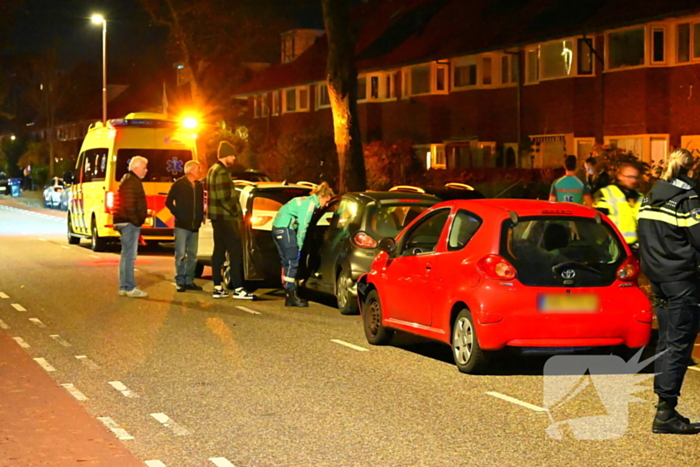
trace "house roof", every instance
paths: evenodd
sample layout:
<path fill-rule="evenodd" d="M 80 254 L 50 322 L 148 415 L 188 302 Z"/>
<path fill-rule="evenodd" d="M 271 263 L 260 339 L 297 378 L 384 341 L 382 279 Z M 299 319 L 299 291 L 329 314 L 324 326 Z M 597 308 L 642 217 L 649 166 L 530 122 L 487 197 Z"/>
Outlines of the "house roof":
<path fill-rule="evenodd" d="M 695 0 L 588 0 L 583 1 L 549 0 L 376 0 L 355 9 L 352 20 L 357 29 L 356 50 L 357 67 L 359 71 L 385 70 L 439 59 L 505 49 L 574 35 L 589 34 L 616 28 L 700 12 L 700 4 Z M 291 63 L 273 65 L 236 90 L 235 95 L 245 95 L 324 80 L 327 54 L 326 35 L 318 38 L 314 44 Z"/>

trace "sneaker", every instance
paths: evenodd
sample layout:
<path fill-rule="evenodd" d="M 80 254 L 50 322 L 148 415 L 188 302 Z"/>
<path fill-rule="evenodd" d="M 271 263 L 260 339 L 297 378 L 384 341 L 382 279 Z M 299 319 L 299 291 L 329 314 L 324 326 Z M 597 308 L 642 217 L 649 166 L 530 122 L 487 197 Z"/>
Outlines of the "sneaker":
<path fill-rule="evenodd" d="M 186 284 L 185 286 L 187 290 L 198 291 L 202 291 L 203 289 L 202 287 L 197 285 L 193 283 L 189 284 Z"/>
<path fill-rule="evenodd" d="M 222 287 L 220 286 L 215 286 L 213 292 L 213 298 L 217 299 L 221 298 L 225 298 L 229 296 L 228 292 Z"/>
<path fill-rule="evenodd" d="M 119 296 L 126 296 L 127 292 L 126 290 L 119 290 Z"/>
<path fill-rule="evenodd" d="M 185 292 L 187 289 L 186 285 L 182 285 L 178 284 L 177 286 L 176 284 L 176 291 L 179 292 Z"/>
<path fill-rule="evenodd" d="M 253 300 L 258 297 L 255 296 L 255 295 L 248 292 L 242 287 L 238 288 L 233 291 L 232 298 L 236 299 Z"/>
<path fill-rule="evenodd" d="M 143 298 L 148 297 L 148 293 L 139 289 L 139 288 L 136 287 L 130 291 L 125 291 L 125 296 L 133 298 Z"/>

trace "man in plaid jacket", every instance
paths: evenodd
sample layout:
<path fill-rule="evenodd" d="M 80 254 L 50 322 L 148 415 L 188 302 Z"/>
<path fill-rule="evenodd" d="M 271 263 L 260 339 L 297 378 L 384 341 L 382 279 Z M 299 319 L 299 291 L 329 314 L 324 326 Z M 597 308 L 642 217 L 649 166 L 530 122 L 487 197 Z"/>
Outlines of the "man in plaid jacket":
<path fill-rule="evenodd" d="M 236 160 L 234 147 L 228 142 L 221 141 L 218 148 L 218 161 L 210 167 L 207 176 L 208 204 L 207 216 L 211 221 L 213 230 L 214 246 L 211 260 L 212 270 L 212 278 L 214 285 L 213 298 L 226 298 L 229 294 L 222 285 L 222 267 L 225 261 L 225 255 L 228 250 L 230 261 L 231 283 L 233 290 L 232 298 L 253 300 L 256 296 L 249 293 L 243 288 L 242 265 L 242 249 L 240 231 L 240 224 L 242 217 L 238 196 L 227 168 L 233 166 Z"/>

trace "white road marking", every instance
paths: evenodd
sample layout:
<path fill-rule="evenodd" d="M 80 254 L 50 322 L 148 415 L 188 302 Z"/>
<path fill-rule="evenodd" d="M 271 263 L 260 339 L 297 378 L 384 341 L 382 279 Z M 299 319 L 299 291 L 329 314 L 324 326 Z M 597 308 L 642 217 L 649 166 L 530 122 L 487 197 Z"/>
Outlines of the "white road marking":
<path fill-rule="evenodd" d="M 4 321 L 0 320 L 0 327 L 1 329 L 5 329 L 5 330 L 9 329 L 9 327 Z"/>
<path fill-rule="evenodd" d="M 369 349 L 349 343 L 342 340 L 336 339 L 331 339 L 331 342 L 333 342 L 353 349 L 359 351 L 369 351 Z"/>
<path fill-rule="evenodd" d="M 27 311 L 24 307 L 17 303 L 14 303 L 10 305 L 18 311 L 21 312 L 25 312 Z"/>
<path fill-rule="evenodd" d="M 135 438 L 129 434 L 124 428 L 119 427 L 115 421 L 110 417 L 96 417 L 101 422 L 121 440 L 132 440 Z"/>
<path fill-rule="evenodd" d="M 89 255 L 90 257 L 95 258 L 100 258 L 100 256 L 96 255 L 91 255 L 93 254 Z"/>
<path fill-rule="evenodd" d="M 172 430 L 174 434 L 178 436 L 183 436 L 191 434 L 187 429 L 173 421 L 170 417 L 163 413 L 152 413 L 150 415 L 166 427 Z"/>
<path fill-rule="evenodd" d="M 209 459 L 212 463 L 218 467 L 236 467 L 232 463 L 225 458 L 221 457 L 217 457 L 219 458 L 209 458 Z"/>
<path fill-rule="evenodd" d="M 77 359 L 87 366 L 88 368 L 93 369 L 100 369 L 100 366 L 91 360 L 86 356 L 85 355 L 82 355 L 74 357 Z"/>
<path fill-rule="evenodd" d="M 167 467 L 166 464 L 165 464 L 159 460 L 146 460 L 145 463 L 147 467 Z"/>
<path fill-rule="evenodd" d="M 27 349 L 25 348 L 30 348 L 30 345 L 26 342 L 20 337 L 13 337 L 13 341 L 14 339 L 20 346 L 21 347 Z"/>
<path fill-rule="evenodd" d="M 64 339 L 59 335 L 58 334 L 54 334 L 49 336 L 51 337 L 51 338 L 64 347 L 71 347 L 71 344 Z"/>
<path fill-rule="evenodd" d="M 39 242 L 40 241 L 46 242 L 47 240 L 43 238 L 38 238 Z"/>
<path fill-rule="evenodd" d="M 2 292 L 0 292 L 0 298 L 4 299 L 8 299 L 10 298 L 9 296 Z"/>
<path fill-rule="evenodd" d="M 43 358 L 34 358 L 34 360 L 48 372 L 52 372 L 57 370 L 51 365 Z"/>
<path fill-rule="evenodd" d="M 61 386 L 65 388 L 76 400 L 80 401 L 84 401 L 88 400 L 88 397 L 75 387 L 73 384 L 69 383 L 61 384 Z"/>
<path fill-rule="evenodd" d="M 687 368 L 691 370 L 698 371 L 700 371 L 700 367 L 696 366 L 688 366 Z"/>
<path fill-rule="evenodd" d="M 125 397 L 130 398 L 137 398 L 140 396 L 139 395 L 127 388 L 122 382 L 118 381 L 112 381 L 107 383 L 113 387 L 113 388 L 122 393 Z"/>
<path fill-rule="evenodd" d="M 63 245 L 62 244 L 61 248 L 66 249 L 70 249 L 70 247 Z"/>
<path fill-rule="evenodd" d="M 236 306 L 236 308 L 237 308 L 248 313 L 256 315 L 261 315 L 261 313 L 257 311 L 241 306 Z"/>
<path fill-rule="evenodd" d="M 507 401 L 527 408 L 536 412 L 542 412 L 540 413 L 548 412 L 548 410 L 544 408 L 527 403 L 506 395 L 496 392 L 489 391 L 485 394 Z"/>
<path fill-rule="evenodd" d="M 37 318 L 29 318 L 30 323 L 31 322 L 40 328 L 46 328 L 46 325 Z"/>

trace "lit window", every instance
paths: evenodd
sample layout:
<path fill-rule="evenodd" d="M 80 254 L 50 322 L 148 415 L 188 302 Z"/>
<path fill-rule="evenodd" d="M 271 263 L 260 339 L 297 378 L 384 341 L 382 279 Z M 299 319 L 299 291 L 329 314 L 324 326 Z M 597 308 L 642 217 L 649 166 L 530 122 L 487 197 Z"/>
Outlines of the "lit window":
<path fill-rule="evenodd" d="M 573 40 L 563 40 L 545 43 L 540 46 L 540 52 L 539 57 L 541 64 L 541 79 L 549 79 L 565 77 L 572 75 L 573 55 Z"/>

